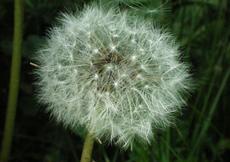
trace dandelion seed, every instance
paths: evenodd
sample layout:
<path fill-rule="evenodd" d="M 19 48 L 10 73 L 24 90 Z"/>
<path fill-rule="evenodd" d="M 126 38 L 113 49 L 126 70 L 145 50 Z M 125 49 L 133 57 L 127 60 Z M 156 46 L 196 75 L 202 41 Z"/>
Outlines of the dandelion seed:
<path fill-rule="evenodd" d="M 137 58 L 137 56 L 133 55 L 131 58 L 132 61 L 135 61 Z"/>
<path fill-rule="evenodd" d="M 114 82 L 114 87 L 118 87 L 118 82 Z"/>
<path fill-rule="evenodd" d="M 94 53 L 96 54 L 100 51 L 98 49 L 94 49 L 93 52 Z"/>
<path fill-rule="evenodd" d="M 62 69 L 62 65 L 58 64 L 58 68 L 57 66 L 58 70 L 60 70 Z"/>
<path fill-rule="evenodd" d="M 137 74 L 136 77 L 138 79 L 142 79 L 140 80 L 144 79 L 142 75 L 141 74 Z"/>
<path fill-rule="evenodd" d="M 98 74 L 95 74 L 94 77 L 95 81 L 96 80 L 99 78 Z"/>
<path fill-rule="evenodd" d="M 111 51 L 115 51 L 116 50 L 116 46 L 112 44 L 111 46 L 110 44 L 110 47 Z"/>
<path fill-rule="evenodd" d="M 147 89 L 151 87 L 149 85 L 145 85 L 144 88 Z"/>
<path fill-rule="evenodd" d="M 138 107 L 141 108 L 144 106 L 141 104 L 139 104 Z"/>
<path fill-rule="evenodd" d="M 142 48 L 139 49 L 141 53 L 144 53 L 144 49 Z"/>
<path fill-rule="evenodd" d="M 87 32 L 86 35 L 87 33 L 88 38 L 91 37 L 91 32 Z"/>
<path fill-rule="evenodd" d="M 111 37 L 118 38 L 120 36 L 117 34 L 115 34 Z"/>
<path fill-rule="evenodd" d="M 127 77 L 127 74 L 123 73 L 123 75 L 122 73 L 120 77 L 123 78 Z"/>
<path fill-rule="evenodd" d="M 74 56 L 73 58 L 72 52 L 69 51 L 68 53 L 69 53 L 70 60 L 73 61 L 74 61 Z"/>
<path fill-rule="evenodd" d="M 142 70 L 146 70 L 146 69 L 145 65 L 141 64 L 140 67 Z"/>
<path fill-rule="evenodd" d="M 132 43 L 136 43 L 136 40 L 134 39 L 131 40 Z"/>
<path fill-rule="evenodd" d="M 113 66 L 111 65 L 106 65 L 106 67 L 107 71 L 111 71 L 113 68 Z"/>

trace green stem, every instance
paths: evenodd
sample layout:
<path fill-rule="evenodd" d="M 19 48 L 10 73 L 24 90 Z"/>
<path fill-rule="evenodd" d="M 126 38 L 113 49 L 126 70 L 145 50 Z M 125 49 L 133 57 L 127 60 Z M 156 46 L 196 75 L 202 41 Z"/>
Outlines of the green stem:
<path fill-rule="evenodd" d="M 91 161 L 91 157 L 94 143 L 94 139 L 92 135 L 91 135 L 89 132 L 86 136 L 84 144 L 82 153 L 81 157 L 81 161 L 79 162 L 89 162 Z"/>
<path fill-rule="evenodd" d="M 17 101 L 19 86 L 20 77 L 21 57 L 22 44 L 22 40 L 23 12 L 23 0 L 15 0 L 14 5 L 14 27 L 13 46 L 13 50 L 11 68 L 10 80 L 9 91 L 8 101 L 7 108 L 5 123 L 3 137 L 2 144 L 2 148 L 0 156 L 0 161 L 3 162 L 7 162 L 11 148 L 12 138 L 13 134 L 14 122 L 16 113 Z"/>

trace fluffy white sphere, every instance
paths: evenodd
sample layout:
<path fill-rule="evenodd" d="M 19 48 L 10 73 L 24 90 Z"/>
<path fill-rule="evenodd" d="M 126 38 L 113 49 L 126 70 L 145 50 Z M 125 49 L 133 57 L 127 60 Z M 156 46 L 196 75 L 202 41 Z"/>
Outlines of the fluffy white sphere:
<path fill-rule="evenodd" d="M 174 113 L 178 111 L 184 103 L 184 94 L 187 90 L 190 82 L 190 78 L 187 70 L 187 66 L 179 61 L 179 54 L 178 47 L 170 36 L 166 33 L 159 29 L 152 27 L 152 25 L 142 21 L 129 18 L 126 13 L 122 13 L 113 11 L 105 11 L 97 7 L 87 7 L 80 15 L 68 14 L 64 14 L 60 20 L 60 24 L 51 29 L 47 43 L 44 48 L 40 50 L 38 59 L 40 67 L 37 71 L 39 78 L 39 97 L 43 103 L 48 104 L 47 108 L 53 117 L 68 127 L 75 128 L 80 125 L 84 127 L 96 137 L 113 141 L 125 147 L 130 146 L 134 139 L 141 139 L 148 142 L 152 137 L 154 128 L 159 128 L 164 127 L 170 124 Z"/>

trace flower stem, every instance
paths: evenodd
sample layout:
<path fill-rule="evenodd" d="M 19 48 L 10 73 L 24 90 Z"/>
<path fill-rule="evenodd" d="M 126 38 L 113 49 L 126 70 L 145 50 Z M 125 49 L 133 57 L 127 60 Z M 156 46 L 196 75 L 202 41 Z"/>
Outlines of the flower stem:
<path fill-rule="evenodd" d="M 91 135 L 89 132 L 86 136 L 84 143 L 83 149 L 81 157 L 81 161 L 79 162 L 89 162 L 91 161 L 91 157 L 94 143 L 94 139 L 92 135 Z"/>
<path fill-rule="evenodd" d="M 22 44 L 22 40 L 23 12 L 23 0 L 15 0 L 14 3 L 14 31 L 13 46 L 13 50 L 11 68 L 10 80 L 9 91 L 6 116 L 4 129 L 1 152 L 0 157 L 0 161 L 3 162 L 7 162 L 10 153 L 12 140 L 14 124 L 14 122 L 16 114 L 17 101 L 19 86 L 20 76 L 21 58 Z"/>

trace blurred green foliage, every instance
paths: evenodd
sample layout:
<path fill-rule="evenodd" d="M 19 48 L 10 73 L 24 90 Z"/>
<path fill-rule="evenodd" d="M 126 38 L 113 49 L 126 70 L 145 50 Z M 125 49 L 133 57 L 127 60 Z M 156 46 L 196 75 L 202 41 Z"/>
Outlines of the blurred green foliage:
<path fill-rule="evenodd" d="M 180 162 L 225 162 L 230 161 L 229 157 L 230 149 L 230 127 L 229 122 L 230 108 L 230 91 L 229 87 L 230 65 L 230 0 L 159 0 L 155 1 L 147 0 L 134 1 L 128 0 L 117 0 L 116 3 L 120 9 L 129 11 L 135 15 L 142 16 L 150 21 L 154 24 L 158 21 L 173 34 L 181 44 L 182 58 L 191 64 L 191 72 L 195 81 L 196 85 L 186 107 L 181 114 L 173 127 L 166 130 L 160 130 L 156 133 L 151 145 L 136 144 L 132 150 L 123 151 L 119 148 L 113 145 L 96 143 L 93 154 L 93 159 L 97 162 L 169 162 L 173 161 Z M 19 102 L 11 156 L 9 161 L 16 162 L 42 162 L 73 162 L 79 161 L 83 142 L 81 138 L 70 131 L 57 124 L 45 113 L 44 108 L 36 102 L 33 82 L 37 79 L 32 74 L 34 67 L 29 65 L 29 63 L 35 54 L 37 48 L 43 43 L 48 29 L 56 22 L 56 18 L 60 13 L 60 11 L 65 12 L 70 9 L 73 12 L 77 7 L 80 12 L 84 5 L 88 4 L 93 0 L 68 0 L 64 1 L 56 0 L 52 1 L 42 0 L 25 0 L 24 34 L 23 53 Z M 5 115 L 8 88 L 10 61 L 12 46 L 13 16 L 13 0 L 1 0 L 0 9 L 0 64 L 1 68 L 0 87 L 0 137 L 2 137 L 2 133 Z M 106 4 L 110 0 L 96 0 L 101 3 Z M 109 2 L 108 5 L 114 5 Z"/>

